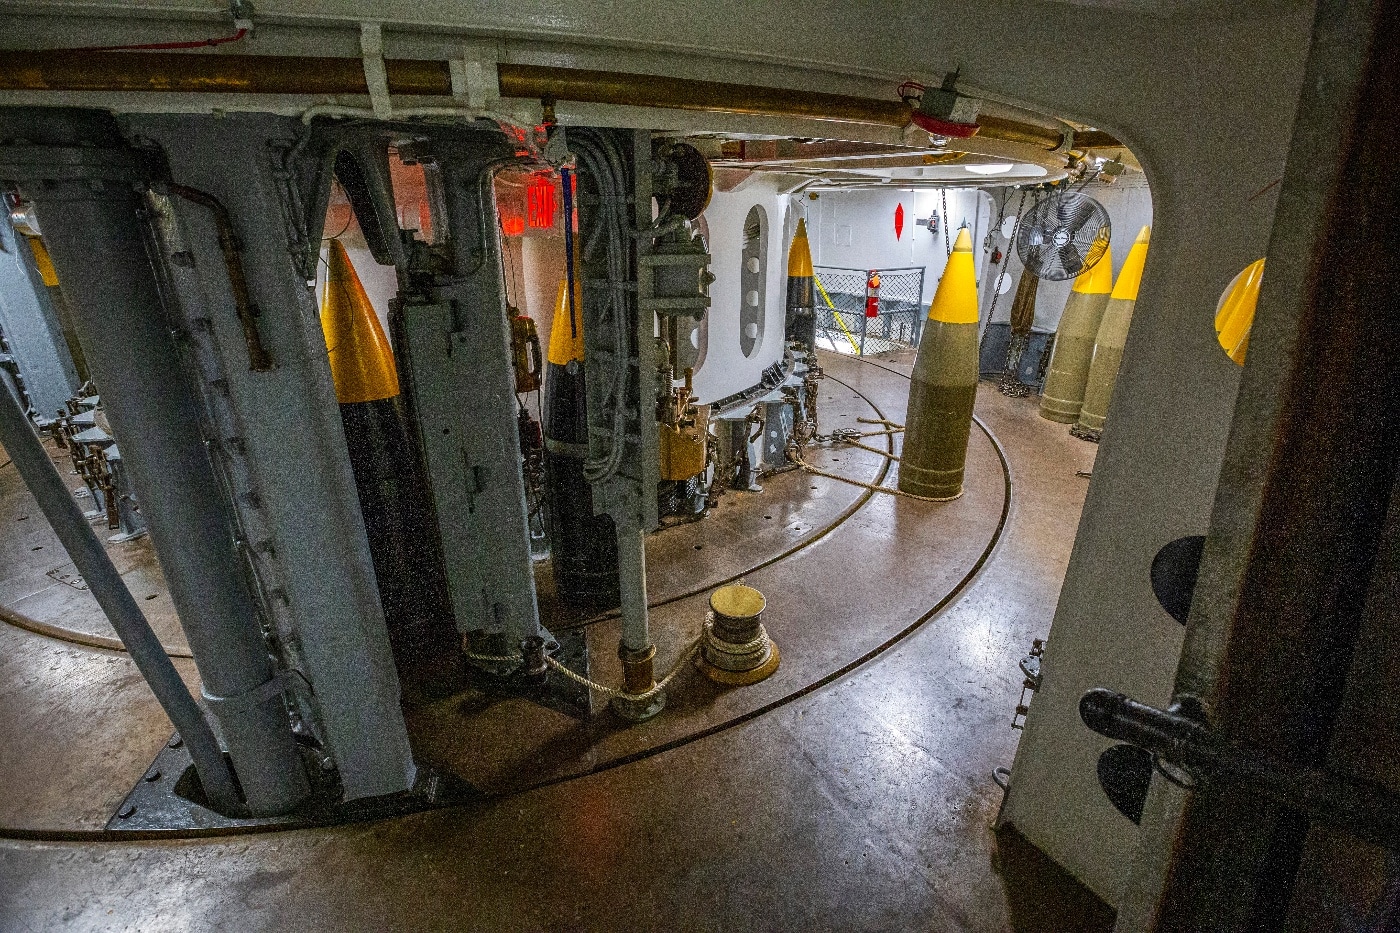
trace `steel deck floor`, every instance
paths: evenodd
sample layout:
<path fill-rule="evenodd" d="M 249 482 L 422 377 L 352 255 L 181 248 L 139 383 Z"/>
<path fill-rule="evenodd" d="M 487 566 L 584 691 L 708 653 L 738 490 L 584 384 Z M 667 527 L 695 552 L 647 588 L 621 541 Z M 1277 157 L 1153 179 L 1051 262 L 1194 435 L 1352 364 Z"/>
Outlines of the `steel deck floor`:
<path fill-rule="evenodd" d="M 994 837 L 988 828 L 1001 794 L 989 771 L 1011 760 L 1017 734 L 1007 727 L 1021 684 L 1015 661 L 1048 628 L 1075 530 L 1094 450 L 1036 416 L 1035 399 L 1009 401 L 984 385 L 977 409 L 1006 447 L 1016 488 L 1006 532 L 987 564 L 952 604 L 890 649 L 835 681 L 734 727 L 617 768 L 486 802 L 378 823 L 219 840 L 145 843 L 0 842 L 0 929 L 156 930 L 275 929 L 670 930 L 1107 930 L 1112 914 L 1013 836 Z M 128 736 L 161 736 L 160 712 L 142 719 L 128 697 L 141 689 L 104 670 L 130 666 L 120 655 L 46 643 L 31 633 L 0 632 L 0 705 L 40 694 L 53 721 L 46 736 L 6 736 L 0 788 L 53 782 L 49 796 L 76 809 L 81 785 L 52 772 L 43 755 L 27 755 L 46 742 L 74 744 L 127 778 L 118 799 L 154 750 L 130 753 L 105 730 Z M 890 546 L 929 522 L 904 507 L 926 505 L 881 496 L 795 560 L 778 563 L 801 569 L 761 584 L 772 604 L 796 607 L 792 621 L 839 642 L 907 609 L 933 607 L 947 588 L 927 585 L 941 573 L 921 549 Z M 863 548 L 884 538 L 884 549 L 854 548 L 853 574 L 879 572 L 885 584 L 879 605 L 841 601 L 813 561 L 847 527 L 860 528 Z M 857 361 L 841 361 L 831 371 L 868 370 L 850 379 L 896 420 L 903 417 L 898 376 Z"/>

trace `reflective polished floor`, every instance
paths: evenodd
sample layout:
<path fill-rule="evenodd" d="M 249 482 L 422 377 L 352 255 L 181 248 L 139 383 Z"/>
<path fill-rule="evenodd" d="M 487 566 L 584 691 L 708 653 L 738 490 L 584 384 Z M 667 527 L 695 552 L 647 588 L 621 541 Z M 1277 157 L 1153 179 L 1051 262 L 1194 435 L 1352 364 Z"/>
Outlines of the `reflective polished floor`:
<path fill-rule="evenodd" d="M 1009 727 L 1022 682 L 1016 661 L 1049 626 L 1079 516 L 1094 449 L 1036 415 L 1036 399 L 1009 400 L 983 385 L 977 411 L 1005 449 L 1014 490 L 1006 527 L 989 558 L 951 602 L 873 659 L 772 709 L 686 744 L 609 769 L 486 802 L 377 823 L 211 840 L 129 843 L 11 837 L 0 842 L 0 930 L 948 930 L 1108 930 L 1112 913 L 1013 836 L 989 830 L 1001 794 L 990 771 L 1010 763 L 1018 733 Z M 4 704 L 62 678 L 71 689 L 45 692 L 46 735 L 5 736 L 0 778 L 6 788 L 28 786 L 36 804 L 79 800 L 87 792 L 41 751 L 56 744 L 74 751 L 72 760 L 96 758 L 118 787 L 140 774 L 152 750 L 111 741 L 115 728 L 150 737 L 169 727 L 159 717 L 114 709 L 142 686 L 124 657 L 76 645 L 39 643 L 41 636 L 11 628 L 0 633 Z M 874 553 L 852 545 L 850 571 L 880 580 L 888 596 L 881 606 L 852 606 L 829 596 L 840 581 L 802 571 L 771 581 L 769 596 L 802 605 L 805 625 L 843 634 L 935 608 L 901 604 L 910 592 L 929 594 L 928 581 L 946 571 L 912 550 Z M 908 364 L 847 361 L 832 366 L 856 371 L 849 379 L 890 417 L 902 420 Z M 923 526 L 907 502 L 876 495 L 847 524 L 874 532 Z M 112 801 L 102 801 L 89 817 L 104 822 Z M 836 542 L 835 532 L 812 545 L 813 552 Z"/>

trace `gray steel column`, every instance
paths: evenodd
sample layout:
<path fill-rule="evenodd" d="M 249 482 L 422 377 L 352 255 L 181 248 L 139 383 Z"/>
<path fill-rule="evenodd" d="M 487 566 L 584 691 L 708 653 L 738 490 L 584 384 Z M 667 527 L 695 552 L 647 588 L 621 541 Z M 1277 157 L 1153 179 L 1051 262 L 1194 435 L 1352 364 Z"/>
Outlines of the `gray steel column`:
<path fill-rule="evenodd" d="M 134 187 L 141 174 L 109 115 L 104 112 L 29 108 L 0 111 L 0 177 L 15 180 L 35 206 L 88 362 L 106 404 L 183 627 L 252 815 L 285 814 L 308 798 L 309 785 L 294 742 L 280 683 L 276 679 L 222 501 L 223 494 L 206 452 L 197 401 L 183 377 L 173 333 L 162 310 L 140 227 L 140 201 Z"/>
<path fill-rule="evenodd" d="M 500 636 L 510 649 L 541 631 L 529 543 L 528 513 L 521 464 L 517 401 L 499 245 L 495 229 L 494 169 L 513 156 L 513 151 L 499 132 L 475 129 L 457 138 L 443 131 L 423 147 L 443 166 L 453 269 L 407 289 L 401 315 L 400 376 L 412 408 L 429 475 L 456 622 L 460 631 Z"/>
<path fill-rule="evenodd" d="M 24 382 L 24 390 L 34 408 L 42 415 L 51 418 L 79 388 L 79 381 L 74 363 L 65 341 L 58 317 L 50 302 L 48 291 L 33 266 L 28 247 L 14 229 L 7 217 L 0 217 L 0 325 Z"/>
<path fill-rule="evenodd" d="M 242 806 L 231 772 L 213 732 L 137 604 L 34 433 L 6 379 L 0 378 L 0 442 L 11 459 L 134 662 L 182 737 L 210 802 L 222 813 L 238 813 Z"/>
<path fill-rule="evenodd" d="M 634 525 L 619 525 L 617 529 L 622 626 L 621 641 L 624 649 L 635 652 L 651 647 L 652 641 L 649 631 L 649 621 L 646 579 L 645 532 Z"/>
<path fill-rule="evenodd" d="M 207 115 L 152 115 L 128 118 L 132 131 L 165 147 L 173 181 L 205 192 L 221 201 L 239 238 L 251 302 L 259 311 L 255 326 L 273 367 L 253 370 L 211 209 L 179 198 L 155 199 L 152 218 L 160 251 L 189 260 L 165 262 L 173 302 L 172 317 L 190 327 L 199 387 L 222 442 L 219 461 L 233 491 L 231 510 L 249 543 L 246 549 L 288 665 L 296 666 L 314 696 L 314 725 L 335 762 L 346 800 L 395 793 L 410 787 L 416 774 L 400 703 L 400 693 L 313 292 L 289 252 L 282 194 L 276 174 L 280 146 L 290 146 L 303 127 L 298 120 L 259 114 L 231 114 L 220 119 Z"/>

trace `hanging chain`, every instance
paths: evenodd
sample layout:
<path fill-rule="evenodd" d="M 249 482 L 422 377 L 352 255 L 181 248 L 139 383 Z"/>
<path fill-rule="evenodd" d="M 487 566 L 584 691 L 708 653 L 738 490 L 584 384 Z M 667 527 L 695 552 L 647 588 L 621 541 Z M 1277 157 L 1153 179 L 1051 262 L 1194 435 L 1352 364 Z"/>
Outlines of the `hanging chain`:
<path fill-rule="evenodd" d="M 1009 264 L 1009 259 L 1015 243 L 1018 232 L 1024 217 L 1024 206 L 1026 198 L 1029 193 L 1027 189 L 1022 189 L 1012 233 L 1009 239 L 1008 248 L 1003 269 L 993 281 L 993 293 L 986 320 L 991 323 L 1000 294 L 1000 281 L 1001 275 L 1007 275 L 1009 280 L 1009 273 L 1004 270 Z M 1005 201 L 1002 208 L 1003 217 L 1005 210 Z"/>
<path fill-rule="evenodd" d="M 988 235 L 984 238 L 983 253 L 986 254 L 995 248 L 995 238 L 999 233 L 1005 218 L 1006 208 L 1010 198 L 1008 194 L 1002 200 L 998 208 L 997 216 L 995 222 L 991 225 L 991 230 L 997 232 L 995 234 L 989 231 Z"/>
<path fill-rule="evenodd" d="M 942 224 L 945 243 L 945 251 L 950 259 L 952 250 L 950 241 L 949 228 L 951 223 L 948 211 L 946 188 L 941 188 L 940 191 L 942 207 Z"/>
<path fill-rule="evenodd" d="M 1030 394 L 1031 388 L 1020 380 L 1018 372 L 1021 359 L 1028 344 L 1028 336 L 1016 333 L 1013 326 L 1009 331 L 1007 354 L 998 388 L 1002 395 L 1013 398 L 1021 398 Z M 1025 191 L 1018 206 L 1018 216 L 1012 238 L 1013 245 L 1024 217 Z M 1037 274 L 1023 265 L 1022 276 Z M 1032 205 L 1032 210 L 1036 209 L 1040 201 Z M 1013 315 L 1016 310 L 1013 304 Z M 1019 283 L 1017 293 L 1020 294 Z M 994 291 L 994 304 L 996 296 Z"/>

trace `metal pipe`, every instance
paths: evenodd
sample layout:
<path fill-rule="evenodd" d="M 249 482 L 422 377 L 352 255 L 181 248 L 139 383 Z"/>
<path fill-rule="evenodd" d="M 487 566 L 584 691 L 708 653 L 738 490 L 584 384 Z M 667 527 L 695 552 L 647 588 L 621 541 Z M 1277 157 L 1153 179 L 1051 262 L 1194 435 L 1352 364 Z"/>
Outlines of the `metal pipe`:
<path fill-rule="evenodd" d="M 0 90 L 28 91 L 252 93 L 310 95 L 369 94 L 361 58 L 229 55 L 147 52 L 82 53 L 28 50 L 0 52 Z M 915 109 L 905 102 L 766 86 L 745 85 L 642 74 L 503 63 L 496 65 L 501 97 L 534 100 L 549 97 L 562 101 L 822 120 L 903 128 L 911 124 Z M 393 96 L 451 96 L 450 68 L 444 60 L 384 59 L 388 89 Z M 1056 150 L 1067 141 L 1057 129 L 985 114 L 978 119 L 979 137 Z M 1076 148 L 1120 146 L 1110 134 L 1094 131 L 1074 135 Z"/>
<path fill-rule="evenodd" d="M 130 656 L 182 738 L 212 807 L 224 813 L 237 813 L 243 808 L 231 772 L 213 731 L 103 547 L 49 459 L 6 378 L 0 388 L 0 441 L 32 494 Z"/>
<path fill-rule="evenodd" d="M 28 141 L 0 147 L 0 178 L 13 180 L 35 205 L 87 358 L 117 436 L 183 627 L 190 643 L 211 713 L 219 720 L 250 814 L 262 816 L 289 812 L 309 797 L 309 784 L 293 739 L 283 694 L 286 688 L 274 675 L 257 610 L 240 569 L 243 563 L 222 504 L 224 498 L 201 428 L 201 405 L 184 379 L 179 350 L 164 313 L 140 227 L 139 166 L 106 112 L 39 108 L 0 109 L 0 139 Z"/>
<path fill-rule="evenodd" d="M 0 90 L 239 93 L 317 95 L 368 94 L 361 58 L 225 55 L 149 52 L 110 52 L 96 53 L 12 51 L 0 53 Z M 390 94 L 451 96 L 450 69 L 445 61 L 393 59 L 384 61 Z"/>
<path fill-rule="evenodd" d="M 640 530 L 620 523 L 617 530 L 622 625 L 621 640 L 624 647 L 630 651 L 639 651 L 650 647 L 652 643 L 649 628 L 646 582 L 645 533 Z"/>
<path fill-rule="evenodd" d="M 1065 142 L 1066 133 L 1054 128 L 1045 127 L 991 115 L 978 116 L 977 122 L 979 127 L 977 137 L 1034 146 L 1049 151 L 1060 148 Z"/>
<path fill-rule="evenodd" d="M 529 99 L 546 97 L 575 102 L 782 117 L 790 117 L 903 127 L 912 123 L 913 108 L 902 101 L 890 101 L 783 88 L 744 85 L 649 75 L 502 63 L 497 66 L 500 96 Z"/>
<path fill-rule="evenodd" d="M 254 371 L 266 371 L 273 368 L 273 362 L 265 348 L 256 324 L 256 311 L 250 297 L 248 284 L 242 260 L 242 248 L 227 208 L 214 196 L 191 187 L 172 183 L 166 186 L 171 193 L 209 209 L 214 215 L 218 241 L 224 260 L 237 315 L 249 356 L 249 368 Z"/>

